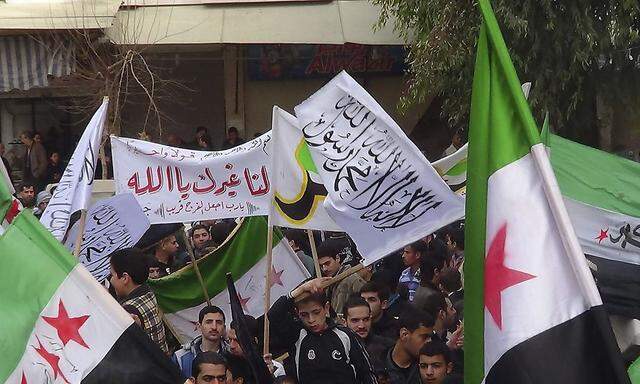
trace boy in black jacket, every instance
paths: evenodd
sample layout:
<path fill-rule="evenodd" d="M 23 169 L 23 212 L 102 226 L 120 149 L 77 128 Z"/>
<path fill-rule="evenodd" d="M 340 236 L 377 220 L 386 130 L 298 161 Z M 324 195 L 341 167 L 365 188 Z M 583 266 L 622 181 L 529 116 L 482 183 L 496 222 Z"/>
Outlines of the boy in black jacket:
<path fill-rule="evenodd" d="M 338 325 L 329 317 L 330 305 L 322 290 L 322 285 L 328 278 L 319 278 L 307 282 L 292 291 L 290 295 L 282 297 L 275 302 L 268 313 L 273 337 L 288 346 L 289 355 L 294 362 L 286 372 L 291 375 L 296 374 L 299 384 L 377 384 L 377 380 L 370 363 L 368 355 L 356 335 L 348 328 Z M 297 302 L 293 299 L 307 293 L 306 298 Z"/>

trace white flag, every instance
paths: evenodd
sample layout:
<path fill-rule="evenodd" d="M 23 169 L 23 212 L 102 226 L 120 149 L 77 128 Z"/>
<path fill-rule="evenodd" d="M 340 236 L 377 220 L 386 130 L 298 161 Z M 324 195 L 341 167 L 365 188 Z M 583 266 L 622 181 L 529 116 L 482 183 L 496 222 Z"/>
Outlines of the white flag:
<path fill-rule="evenodd" d="M 130 192 L 101 200 L 94 204 L 87 212 L 86 223 L 78 256 L 79 260 L 100 283 L 109 275 L 109 255 L 118 250 L 134 246 L 150 227 L 150 222 L 135 198 Z M 70 228 L 65 244 L 68 250 L 74 251 L 79 221 Z"/>
<path fill-rule="evenodd" d="M 73 213 L 80 210 L 87 209 L 90 200 L 96 165 L 98 158 L 98 153 L 108 109 L 108 98 L 105 98 L 87 126 L 81 138 L 47 207 L 41 217 L 40 221 L 58 240 L 62 241 L 69 226 L 70 218 Z"/>
<path fill-rule="evenodd" d="M 342 231 L 327 214 L 322 204 L 327 195 L 327 191 L 315 166 L 306 143 L 298 126 L 296 117 L 274 105 L 273 110 L 272 133 L 272 140 L 274 160 L 271 171 L 273 181 L 274 197 L 274 208 L 273 225 L 293 228 L 336 231 Z"/>
<path fill-rule="evenodd" d="M 325 209 L 340 227 L 346 230 L 355 242 L 366 263 L 371 263 L 411 242 L 415 241 L 464 216 L 464 199 L 452 192 L 439 175 L 397 124 L 359 84 L 343 71 L 327 84 L 295 109 L 298 121 L 328 193 L 324 203 Z"/>

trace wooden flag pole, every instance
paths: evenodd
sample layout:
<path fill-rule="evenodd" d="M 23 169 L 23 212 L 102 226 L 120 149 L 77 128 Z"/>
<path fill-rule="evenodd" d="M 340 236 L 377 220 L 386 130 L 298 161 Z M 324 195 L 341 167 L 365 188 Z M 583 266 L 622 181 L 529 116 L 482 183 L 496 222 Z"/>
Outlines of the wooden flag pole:
<path fill-rule="evenodd" d="M 313 260 L 316 273 L 316 277 L 322 277 L 321 269 L 320 268 L 318 255 L 314 237 L 313 230 L 309 229 L 306 230 L 308 237 L 312 253 Z"/>
<path fill-rule="evenodd" d="M 358 264 L 353 266 L 328 280 L 322 284 L 322 288 L 325 289 L 330 286 L 334 284 L 338 283 L 351 275 L 360 271 L 366 267 L 362 264 Z M 309 293 L 306 292 L 294 298 L 294 301 L 297 302 L 309 296 Z"/>
<path fill-rule="evenodd" d="M 187 249 L 189 255 L 195 272 L 200 284 L 204 294 L 208 306 L 212 306 L 211 301 L 203 278 L 198 266 L 197 262 L 195 258 L 194 252 L 190 242 L 189 237 L 185 238 L 185 242 Z"/>
<path fill-rule="evenodd" d="M 78 229 L 76 236 L 73 255 L 78 258 L 81 249 L 85 227 L 86 221 L 86 215 L 87 211 L 83 208 L 80 212 L 80 216 L 79 220 Z"/>
<path fill-rule="evenodd" d="M 267 243 L 267 255 L 265 283 L 264 300 L 264 310 L 263 349 L 263 354 L 269 354 L 269 344 L 270 340 L 269 325 L 268 312 L 270 307 L 271 275 L 272 263 L 273 227 L 271 223 L 271 217 L 269 216 L 268 224 Z"/>

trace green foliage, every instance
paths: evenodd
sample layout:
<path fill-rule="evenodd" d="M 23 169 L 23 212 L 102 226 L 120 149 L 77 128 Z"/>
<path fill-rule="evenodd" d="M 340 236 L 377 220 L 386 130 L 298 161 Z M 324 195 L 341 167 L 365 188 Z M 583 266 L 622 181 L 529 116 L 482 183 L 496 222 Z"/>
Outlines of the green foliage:
<path fill-rule="evenodd" d="M 637 94 L 640 63 L 640 7 L 636 0 L 493 0 L 492 5 L 521 81 L 531 81 L 533 85 L 529 100 L 537 119 L 541 121 L 545 110 L 549 110 L 552 123 L 561 130 L 579 135 L 580 131 L 593 126 L 595 119 L 595 95 L 603 97 L 611 104 L 625 102 L 629 93 Z M 468 0 L 372 0 L 383 8 L 379 22 L 382 26 L 394 17 L 396 31 L 411 43 L 408 59 L 410 79 L 407 93 L 400 102 L 401 110 L 434 94 L 443 97 L 443 116 L 454 126 L 467 126 L 476 44 L 481 18 L 476 2 Z"/>

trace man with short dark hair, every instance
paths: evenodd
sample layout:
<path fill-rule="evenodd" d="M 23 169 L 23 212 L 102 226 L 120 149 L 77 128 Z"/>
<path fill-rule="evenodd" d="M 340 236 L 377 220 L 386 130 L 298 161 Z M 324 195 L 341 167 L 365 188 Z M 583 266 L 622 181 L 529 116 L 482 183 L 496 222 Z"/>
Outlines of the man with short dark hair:
<path fill-rule="evenodd" d="M 192 383 L 197 384 L 207 384 L 211 383 L 216 384 L 233 384 L 232 376 L 225 358 L 217 352 L 207 351 L 198 355 L 193 361 L 189 370 L 194 374 L 189 376 Z"/>
<path fill-rule="evenodd" d="M 211 245 L 211 235 L 208 227 L 202 224 L 196 224 L 190 229 L 191 235 L 191 239 L 193 243 L 194 249 L 194 254 L 197 260 L 198 259 L 205 255 L 208 251 L 208 249 Z"/>
<path fill-rule="evenodd" d="M 361 287 L 360 292 L 360 296 L 368 303 L 371 310 L 371 318 L 372 320 L 371 333 L 393 340 L 397 334 L 397 325 L 393 318 L 387 313 L 389 294 L 389 289 L 382 283 L 378 281 L 370 281 Z"/>
<path fill-rule="evenodd" d="M 23 181 L 19 187 L 17 193 L 17 197 L 23 207 L 28 208 L 33 208 L 36 202 L 35 197 L 35 192 L 36 188 L 34 183 L 30 181 Z"/>
<path fill-rule="evenodd" d="M 225 354 L 229 349 L 225 339 L 226 335 L 225 314 L 219 307 L 207 305 L 200 310 L 199 314 L 197 327 L 201 334 L 189 343 L 184 346 L 173 354 L 172 359 L 179 367 L 185 377 L 192 376 L 191 369 L 192 363 L 199 354 L 209 351 Z"/>
<path fill-rule="evenodd" d="M 45 178 L 48 164 L 47 153 L 45 149 L 41 143 L 34 140 L 34 133 L 31 131 L 25 131 L 20 134 L 19 139 L 26 146 L 26 151 L 24 160 L 23 177 L 24 180 L 32 181 L 35 185 L 38 191 L 44 187 Z"/>
<path fill-rule="evenodd" d="M 223 142 L 222 146 L 222 150 L 230 149 L 239 145 L 244 144 L 244 139 L 242 139 L 239 135 L 238 129 L 237 128 L 232 126 L 228 128 L 227 133 L 227 137 Z"/>
<path fill-rule="evenodd" d="M 421 280 L 421 284 L 416 291 L 413 304 L 421 308 L 424 306 L 424 302 L 432 295 L 436 295 L 441 292 L 438 288 L 440 273 L 445 268 L 445 260 L 440 258 L 429 255 L 429 256 L 423 258 L 420 269 Z"/>
<path fill-rule="evenodd" d="M 133 248 L 126 248 L 110 254 L 110 268 L 111 274 L 110 283 L 113 287 L 123 308 L 130 313 L 145 332 L 164 352 L 168 352 L 164 328 L 155 296 L 146 283 L 149 272 L 147 259 L 140 250 Z"/>
<path fill-rule="evenodd" d="M 433 318 L 425 312 L 414 308 L 408 307 L 401 315 L 399 321 L 400 328 L 394 346 L 389 349 L 386 355 L 386 366 L 389 377 L 390 384 L 420 384 L 420 376 L 418 366 L 418 361 L 419 351 L 425 343 L 431 340 L 432 331 L 434 324 Z"/>
<path fill-rule="evenodd" d="M 352 267 L 349 264 L 343 263 L 340 257 L 341 248 L 337 242 L 330 240 L 326 240 L 317 248 L 318 260 L 323 277 L 333 277 Z M 326 293 L 335 312 L 339 314 L 343 314 L 343 305 L 351 295 L 358 293 L 360 289 L 366 282 L 355 272 L 338 283 L 332 285 L 327 289 Z"/>
<path fill-rule="evenodd" d="M 353 296 L 344 304 L 344 310 L 346 325 L 359 336 L 365 348 L 369 355 L 374 371 L 384 366 L 383 360 L 384 353 L 393 345 L 394 340 L 389 339 L 376 335 L 371 332 L 371 310 L 368 303 L 364 299 L 359 296 Z"/>
<path fill-rule="evenodd" d="M 456 311 L 449 299 L 445 297 L 443 293 L 438 292 L 425 300 L 419 308 L 430 314 L 435 320 L 433 329 L 435 339 L 446 343 L 450 349 L 457 349 L 461 348 L 463 344 L 463 340 L 461 332 L 461 326 L 456 327 Z M 447 334 L 448 331 L 453 332 L 451 340 L 448 339 Z"/>
<path fill-rule="evenodd" d="M 421 239 L 404 247 L 402 258 L 404 264 L 406 268 L 402 271 L 398 281 L 399 285 L 405 286 L 407 288 L 409 295 L 408 299 L 412 303 L 415 293 L 421 282 L 421 260 L 426 257 L 427 245 Z"/>
<path fill-rule="evenodd" d="M 267 314 L 272 326 L 272 338 L 276 338 L 289 349 L 289 360 L 285 365 L 289 374 L 295 373 L 299 384 L 378 384 L 368 357 L 357 335 L 348 328 L 338 325 L 329 317 L 330 307 L 322 288 L 328 278 L 321 278 L 311 280 L 294 289 L 290 295 L 282 297 L 275 302 Z M 305 293 L 306 297 L 294 303 L 294 299 Z"/>
<path fill-rule="evenodd" d="M 453 368 L 453 364 L 450 351 L 446 345 L 439 341 L 432 341 L 425 344 L 421 349 L 419 353 L 419 370 L 422 384 L 442 384 L 445 377 L 451 373 Z"/>

